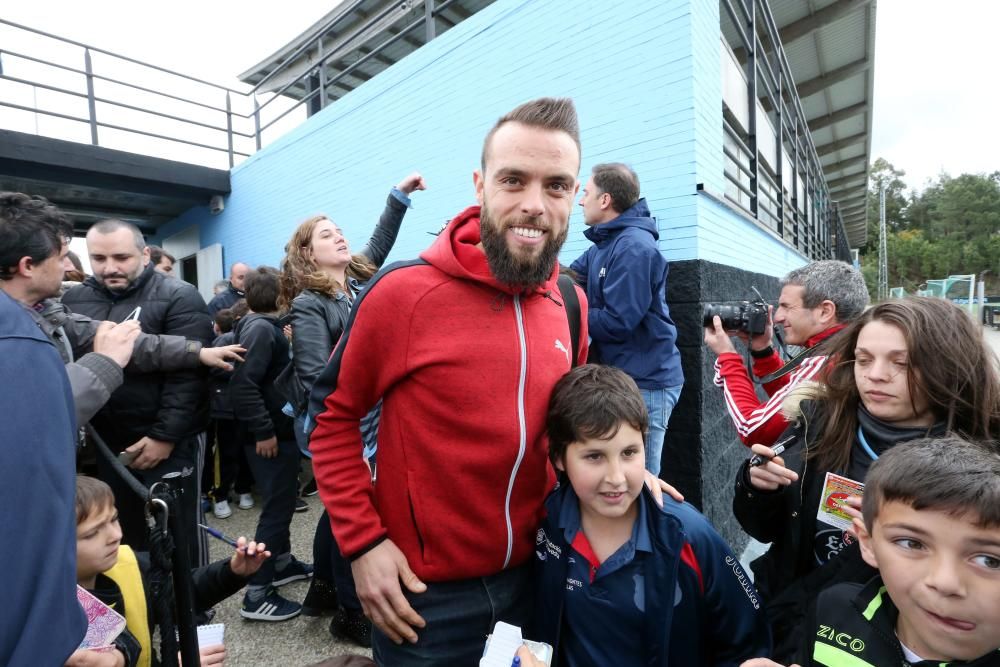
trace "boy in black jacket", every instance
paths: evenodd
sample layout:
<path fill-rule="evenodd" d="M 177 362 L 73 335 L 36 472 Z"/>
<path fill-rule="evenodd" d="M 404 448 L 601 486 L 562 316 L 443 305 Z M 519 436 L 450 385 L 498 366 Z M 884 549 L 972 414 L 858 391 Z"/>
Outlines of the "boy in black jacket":
<path fill-rule="evenodd" d="M 295 559 L 290 552 L 290 524 L 294 511 L 298 488 L 297 477 L 300 453 L 294 437 L 293 420 L 281 411 L 287 400 L 275 386 L 275 380 L 290 362 L 288 342 L 278 321 L 277 304 L 279 289 L 278 273 L 274 268 L 262 266 L 248 273 L 245 279 L 245 297 L 251 312 L 236 324 L 236 340 L 246 349 L 245 362 L 237 366 L 230 381 L 230 394 L 235 417 L 249 433 L 252 441 L 244 445 L 257 488 L 264 501 L 254 539 L 269 544 L 276 557 L 264 565 L 251 579 L 241 610 L 243 618 L 265 621 L 283 621 L 299 615 L 302 605 L 279 596 L 276 587 L 312 576 L 312 567 Z"/>
<path fill-rule="evenodd" d="M 866 584 L 840 583 L 820 593 L 808 620 L 807 644 L 800 655 L 800 665 L 879 667 L 884 665 L 1000 667 L 1000 451 L 995 443 L 975 443 L 952 435 L 916 440 L 893 447 L 873 464 L 867 476 L 862 508 L 863 520 L 853 521 L 865 560 L 881 572 Z M 743 667 L 771 667 L 778 664 L 766 659 L 746 662 Z"/>
<path fill-rule="evenodd" d="M 145 554 L 133 552 L 130 547 L 121 544 L 122 534 L 112 490 L 104 481 L 79 475 L 76 482 L 77 552 L 77 583 L 125 618 L 127 626 L 113 642 L 113 647 L 110 651 L 78 650 L 67 660 L 66 665 L 105 665 L 119 667 L 147 666 L 159 664 L 158 657 L 151 644 L 155 625 L 146 578 L 149 567 Z M 270 555 L 263 543 L 249 542 L 241 536 L 237 542 L 237 549 L 232 557 L 192 571 L 194 602 L 197 609 L 206 609 L 239 590 Z M 202 648 L 202 664 L 220 664 L 226 655 L 223 645 Z"/>

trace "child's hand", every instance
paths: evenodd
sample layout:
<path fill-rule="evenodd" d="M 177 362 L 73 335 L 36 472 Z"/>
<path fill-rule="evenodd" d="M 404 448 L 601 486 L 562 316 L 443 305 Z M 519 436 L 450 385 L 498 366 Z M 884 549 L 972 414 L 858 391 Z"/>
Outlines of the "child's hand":
<path fill-rule="evenodd" d="M 201 667 L 207 667 L 215 665 L 223 665 L 226 657 L 226 651 L 223 644 L 200 647 L 200 663 Z"/>
<path fill-rule="evenodd" d="M 230 566 L 233 573 L 242 577 L 249 577 L 258 571 L 265 560 L 271 556 L 271 552 L 267 551 L 265 543 L 248 542 L 246 537 L 241 536 L 237 540 L 237 548 L 231 559 Z"/>
<path fill-rule="evenodd" d="M 124 655 L 118 650 L 98 650 L 78 649 L 69 657 L 65 663 L 65 667 L 124 667 L 125 663 Z"/>
<path fill-rule="evenodd" d="M 527 646 L 522 644 L 522 646 L 516 651 L 516 657 L 520 659 L 520 667 L 545 667 L 544 663 L 536 659 Z"/>

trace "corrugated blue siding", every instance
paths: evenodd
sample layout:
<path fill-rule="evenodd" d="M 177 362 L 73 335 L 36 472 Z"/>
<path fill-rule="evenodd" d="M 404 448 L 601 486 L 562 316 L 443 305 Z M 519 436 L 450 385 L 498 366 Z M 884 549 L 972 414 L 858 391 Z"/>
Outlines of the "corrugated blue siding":
<path fill-rule="evenodd" d="M 390 186 L 415 168 L 424 174 L 430 190 L 418 193 L 390 260 L 414 257 L 434 239 L 429 235 L 473 200 L 472 171 L 478 167 L 483 137 L 497 117 L 525 100 L 545 95 L 574 97 L 580 115 L 583 149 L 581 178 L 584 182 L 593 163 L 622 160 L 634 166 L 660 229 L 662 251 L 669 260 L 705 259 L 777 275 L 803 262 L 795 253 L 781 252 L 782 244 L 725 209 L 695 194 L 696 183 L 707 182 L 713 191 L 723 192 L 718 3 L 713 0 L 631 0 L 627 3 L 568 0 L 499 0 L 341 99 L 233 170 L 232 192 L 221 215 L 214 217 L 200 206 L 161 228 L 160 239 L 196 223 L 201 229 L 201 244 L 222 243 L 225 261 L 277 264 L 296 224 L 312 214 L 325 213 L 337 222 L 357 249 L 367 240 Z M 575 212 L 562 258 L 567 263 L 587 249 L 581 214 Z"/>

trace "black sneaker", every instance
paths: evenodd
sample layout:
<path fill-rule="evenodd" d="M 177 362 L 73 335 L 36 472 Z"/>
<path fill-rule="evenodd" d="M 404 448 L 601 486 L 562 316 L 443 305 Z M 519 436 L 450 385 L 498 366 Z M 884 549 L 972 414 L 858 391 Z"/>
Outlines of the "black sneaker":
<path fill-rule="evenodd" d="M 314 577 L 311 582 L 307 593 L 302 603 L 302 611 L 303 615 L 312 617 L 317 616 L 321 616 L 324 612 L 335 611 L 338 607 L 338 600 L 336 588 L 333 583 L 327 580 Z"/>
<path fill-rule="evenodd" d="M 275 570 L 274 578 L 272 582 L 272 587 L 277 587 L 299 580 L 311 578 L 313 574 L 313 569 L 312 565 L 302 562 L 292 556 L 290 560 L 286 566 L 279 570 Z"/>
<path fill-rule="evenodd" d="M 309 507 L 305 500 L 300 497 L 296 497 L 295 506 L 294 510 L 296 513 L 308 511 Z"/>
<path fill-rule="evenodd" d="M 301 605 L 286 599 L 279 595 L 273 587 L 269 587 L 265 595 L 255 602 L 250 601 L 249 597 L 245 596 L 240 611 L 242 617 L 252 620 L 276 622 L 287 620 L 299 615 L 302 609 Z"/>
<path fill-rule="evenodd" d="M 304 485 L 302 487 L 300 492 L 300 496 L 305 497 L 310 497 L 316 495 L 318 492 L 317 483 L 315 477 L 314 477 Z"/>
<path fill-rule="evenodd" d="M 371 648 L 372 622 L 360 611 L 350 610 L 340 607 L 334 614 L 329 627 L 330 634 L 336 639 L 342 639 L 350 641 L 364 648 Z"/>

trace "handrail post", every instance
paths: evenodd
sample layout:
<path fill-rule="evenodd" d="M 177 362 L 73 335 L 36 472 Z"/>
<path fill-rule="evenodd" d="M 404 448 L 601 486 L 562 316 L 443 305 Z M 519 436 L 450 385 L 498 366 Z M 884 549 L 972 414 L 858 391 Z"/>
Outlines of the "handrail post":
<path fill-rule="evenodd" d="M 234 165 L 233 138 L 232 114 L 230 93 L 227 90 L 225 99 L 226 103 L 227 136 L 228 142 L 228 147 L 229 165 L 231 169 Z"/>
<path fill-rule="evenodd" d="M 323 52 L 323 37 L 321 33 L 317 41 L 317 60 L 319 67 L 320 109 L 325 108 L 327 100 L 326 87 L 326 64 Z"/>
<path fill-rule="evenodd" d="M 91 133 L 91 141 L 92 145 L 98 145 L 98 135 L 96 117 L 96 106 L 94 88 L 92 60 L 89 48 L 85 50 L 85 67 L 87 87 L 87 96 L 89 112 L 89 121 Z"/>
<path fill-rule="evenodd" d="M 261 138 L 260 115 L 260 107 L 256 93 L 253 94 L 254 114 L 255 135 L 256 149 L 258 152 L 261 148 Z"/>
<path fill-rule="evenodd" d="M 434 20 L 434 0 L 424 0 L 425 10 L 425 43 L 428 43 L 436 37 L 436 28 Z"/>

